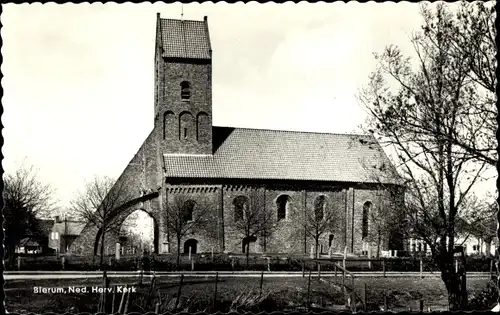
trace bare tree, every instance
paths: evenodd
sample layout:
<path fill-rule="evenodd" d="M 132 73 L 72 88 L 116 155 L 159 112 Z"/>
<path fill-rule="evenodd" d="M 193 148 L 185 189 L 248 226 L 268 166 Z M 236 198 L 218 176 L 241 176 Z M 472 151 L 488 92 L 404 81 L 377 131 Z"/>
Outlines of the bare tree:
<path fill-rule="evenodd" d="M 243 246 L 246 256 L 246 265 L 249 266 L 250 243 L 257 240 L 257 236 L 268 237 L 272 234 L 276 226 L 276 220 L 274 210 L 266 208 L 265 191 L 266 190 L 257 188 L 251 190 L 249 194 L 249 198 L 242 196 L 237 197 L 234 202 L 235 211 L 234 216 L 234 228 L 243 238 Z"/>
<path fill-rule="evenodd" d="M 169 232 L 175 235 L 177 246 L 177 257 L 176 264 L 180 265 L 181 243 L 182 238 L 189 233 L 197 230 L 201 230 L 209 227 L 211 222 L 212 222 L 210 208 L 207 201 L 199 198 L 195 201 L 186 195 L 176 195 L 172 203 L 168 203 L 165 212 L 165 218 L 166 226 Z"/>
<path fill-rule="evenodd" d="M 106 235 L 110 233 L 119 233 L 121 223 L 119 219 L 120 214 L 132 204 L 134 200 L 130 192 L 125 185 L 124 181 L 117 181 L 108 177 L 96 177 L 91 181 L 87 183 L 82 191 L 78 192 L 72 203 L 72 210 L 82 221 L 93 224 L 100 230 L 100 266 L 103 266 L 105 239 Z"/>
<path fill-rule="evenodd" d="M 494 7 L 494 2 L 476 2 L 472 3 L 464 1 L 459 9 L 456 22 L 449 26 L 451 31 L 444 33 L 445 39 L 451 43 L 450 48 L 445 52 L 454 58 L 462 58 L 468 68 L 467 75 L 473 84 L 468 93 L 475 94 L 476 100 L 469 109 L 469 115 L 462 122 L 465 132 L 461 134 L 452 134 L 449 139 L 479 161 L 483 161 L 494 167 L 498 159 L 496 134 L 497 126 L 496 119 L 498 112 L 496 104 L 496 95 L 495 91 L 497 82 L 496 73 L 497 64 L 496 59 L 497 48 L 495 40 L 497 31 L 495 25 L 496 13 Z M 437 36 L 438 28 L 426 27 L 425 31 Z"/>
<path fill-rule="evenodd" d="M 303 219 L 298 222 L 302 229 L 304 229 L 306 236 L 307 236 L 313 239 L 315 246 L 315 252 L 316 258 L 319 258 L 320 253 L 319 248 L 319 239 L 326 233 L 333 230 L 335 226 L 334 225 L 337 218 L 336 214 L 332 207 L 333 206 L 332 202 L 328 202 L 325 196 L 320 195 L 316 198 L 313 205 L 313 208 L 306 209 Z"/>
<path fill-rule="evenodd" d="M 470 75 L 471 71 L 467 56 L 447 53 L 453 48 L 453 43 L 447 39 L 454 34 L 456 21 L 443 4 L 438 4 L 435 14 L 423 6 L 424 31 L 414 36 L 412 40 L 417 58 L 417 69 L 412 68 L 411 60 L 403 56 L 396 46 L 387 47 L 383 54 L 376 56 L 379 62 L 379 69 L 371 76 L 369 85 L 362 93 L 360 99 L 368 110 L 371 117 L 370 126 L 383 137 L 384 142 L 393 146 L 396 152 L 401 173 L 406 180 L 406 210 L 412 233 L 425 241 L 430 247 L 434 261 L 440 267 L 441 275 L 448 292 L 450 310 L 464 309 L 467 302 L 465 278 L 454 267 L 454 262 L 456 227 L 456 218 L 460 216 L 472 188 L 481 179 L 488 162 L 484 160 L 478 160 L 469 150 L 458 144 L 456 139 L 464 139 L 468 134 L 469 130 L 466 122 L 470 113 L 476 106 L 478 100 L 477 85 Z"/>
<path fill-rule="evenodd" d="M 376 254 L 376 258 L 380 257 L 382 243 L 388 240 L 395 231 L 403 232 L 403 230 L 400 226 L 400 221 L 394 219 L 394 215 L 399 210 L 396 206 L 394 201 L 396 198 L 393 193 L 388 196 L 384 195 L 382 190 L 378 190 L 375 196 L 376 204 L 377 205 L 368 207 L 366 203 L 363 207 L 363 221 L 368 219 L 367 226 L 367 231 L 362 233 L 366 233 L 366 241 L 370 244 L 375 243 L 377 247 Z M 365 214 L 366 210 L 366 219 L 364 218 Z"/>
<path fill-rule="evenodd" d="M 37 174 L 32 166 L 26 167 L 24 165 L 13 174 L 6 174 L 4 177 L 4 188 L 3 192 L 4 206 L 3 212 L 5 221 L 4 225 L 5 233 L 4 245 L 5 245 L 8 258 L 12 260 L 15 247 L 23 237 L 30 234 L 35 237 L 41 236 L 42 232 L 39 219 L 50 214 L 54 209 L 55 204 L 53 198 L 54 190 L 47 184 L 41 183 L 37 178 Z"/>

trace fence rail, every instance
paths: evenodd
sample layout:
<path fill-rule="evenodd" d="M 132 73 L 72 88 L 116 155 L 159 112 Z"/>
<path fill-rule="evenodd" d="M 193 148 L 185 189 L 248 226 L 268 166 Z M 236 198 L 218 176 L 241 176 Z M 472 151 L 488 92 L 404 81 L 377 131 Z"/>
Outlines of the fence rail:
<path fill-rule="evenodd" d="M 214 255 L 205 255 L 195 254 L 190 257 L 182 255 L 179 266 L 176 262 L 176 255 L 122 256 L 118 261 L 111 255 L 103 257 L 103 264 L 106 269 L 121 271 L 136 270 L 142 268 L 147 270 L 168 271 L 253 271 L 280 271 L 284 272 L 317 270 L 319 265 L 320 272 L 332 272 L 336 269 L 340 272 L 342 268 L 350 272 L 368 271 L 385 273 L 392 272 L 439 272 L 439 268 L 428 258 L 396 258 L 368 259 L 347 257 L 346 259 L 338 258 L 323 258 L 317 259 L 289 257 L 254 256 L 250 258 L 247 265 L 246 257 L 222 254 Z M 6 270 L 100 270 L 100 256 L 53 255 L 47 256 L 27 256 L 18 256 L 13 262 L 5 263 Z M 493 275 L 497 272 L 493 258 L 482 257 L 480 258 L 468 258 L 465 267 L 467 272 L 488 272 Z"/>

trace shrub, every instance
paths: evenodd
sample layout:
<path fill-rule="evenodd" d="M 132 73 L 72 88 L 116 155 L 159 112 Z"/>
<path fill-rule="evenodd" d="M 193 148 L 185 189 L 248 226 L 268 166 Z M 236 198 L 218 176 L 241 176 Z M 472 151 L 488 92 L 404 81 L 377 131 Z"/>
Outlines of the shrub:
<path fill-rule="evenodd" d="M 487 287 L 481 291 L 475 292 L 471 292 L 469 295 L 469 301 L 468 306 L 469 310 L 482 311 L 486 310 L 490 310 L 496 305 L 498 296 L 498 291 L 496 286 L 492 280 L 487 285 Z"/>

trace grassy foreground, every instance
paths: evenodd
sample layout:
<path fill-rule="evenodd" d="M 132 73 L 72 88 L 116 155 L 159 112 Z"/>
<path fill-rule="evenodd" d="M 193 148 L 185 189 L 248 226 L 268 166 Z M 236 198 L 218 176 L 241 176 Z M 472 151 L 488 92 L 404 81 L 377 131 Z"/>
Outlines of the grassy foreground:
<path fill-rule="evenodd" d="M 309 299 L 307 295 L 308 278 L 264 278 L 262 292 L 260 292 L 260 278 L 220 278 L 217 287 L 216 302 L 214 307 L 215 278 L 184 278 L 184 283 L 178 302 L 179 278 L 158 277 L 153 290 L 151 290 L 150 279 L 144 278 L 142 286 L 136 285 L 137 292 L 130 294 L 128 312 L 145 312 L 154 311 L 156 302 L 160 301 L 159 312 L 172 311 L 177 301 L 177 311 L 195 312 L 200 311 L 219 311 L 223 312 L 234 311 L 305 311 L 309 301 L 315 309 L 332 309 L 334 305 L 341 305 L 345 303 L 343 293 L 327 283 L 312 278 Z M 102 279 L 89 278 L 74 280 L 70 279 L 52 280 L 10 280 L 5 282 L 5 307 L 9 312 L 28 313 L 43 313 L 50 312 L 63 313 L 96 312 L 99 301 L 99 293 L 34 293 L 34 287 L 58 287 L 67 288 L 72 285 L 82 287 L 102 286 Z M 395 311 L 418 310 L 419 300 L 423 298 L 425 311 L 429 306 L 432 311 L 447 310 L 447 295 L 443 282 L 437 278 L 418 279 L 414 278 L 358 278 L 355 283 L 355 289 L 360 297 L 366 284 L 367 311 L 378 311 L 384 304 L 384 293 L 389 309 Z M 467 279 L 469 294 L 483 290 L 487 285 L 488 279 Z M 137 284 L 137 278 L 111 278 L 111 285 Z M 122 294 L 116 294 L 114 310 L 116 313 Z M 108 297 L 108 313 L 111 312 L 112 293 Z"/>

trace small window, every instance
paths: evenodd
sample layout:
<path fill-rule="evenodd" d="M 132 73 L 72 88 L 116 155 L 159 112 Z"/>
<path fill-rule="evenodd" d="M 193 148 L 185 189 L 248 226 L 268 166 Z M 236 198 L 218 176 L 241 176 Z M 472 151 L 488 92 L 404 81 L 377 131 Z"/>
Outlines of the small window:
<path fill-rule="evenodd" d="M 187 139 L 187 129 L 185 126 L 183 133 L 184 140 L 185 139 Z"/>
<path fill-rule="evenodd" d="M 326 200 L 325 196 L 320 196 L 318 197 L 317 197 L 314 203 L 315 217 L 316 222 L 322 221 L 324 216 L 324 212 L 326 204 Z"/>
<path fill-rule="evenodd" d="M 278 221 L 286 219 L 288 204 L 289 206 L 290 197 L 287 195 L 282 195 L 280 196 L 279 196 L 276 202 L 277 206 L 277 219 Z"/>
<path fill-rule="evenodd" d="M 367 201 L 368 202 L 365 202 L 363 206 L 362 223 L 362 239 L 364 239 L 368 236 L 368 232 L 369 212 L 372 205 L 371 202 Z"/>
<path fill-rule="evenodd" d="M 191 200 L 189 200 L 185 202 L 183 206 L 182 213 L 183 220 L 184 222 L 188 222 L 193 220 L 193 214 L 195 206 L 195 202 Z"/>
<path fill-rule="evenodd" d="M 184 100 L 189 100 L 191 96 L 190 83 L 186 81 L 182 81 L 184 82 L 181 82 L 181 99 Z"/>
<path fill-rule="evenodd" d="M 245 218 L 248 211 L 249 205 L 249 200 L 247 197 L 243 196 L 239 196 L 234 199 L 233 203 L 234 209 L 234 220 L 235 222 L 243 220 Z"/>

